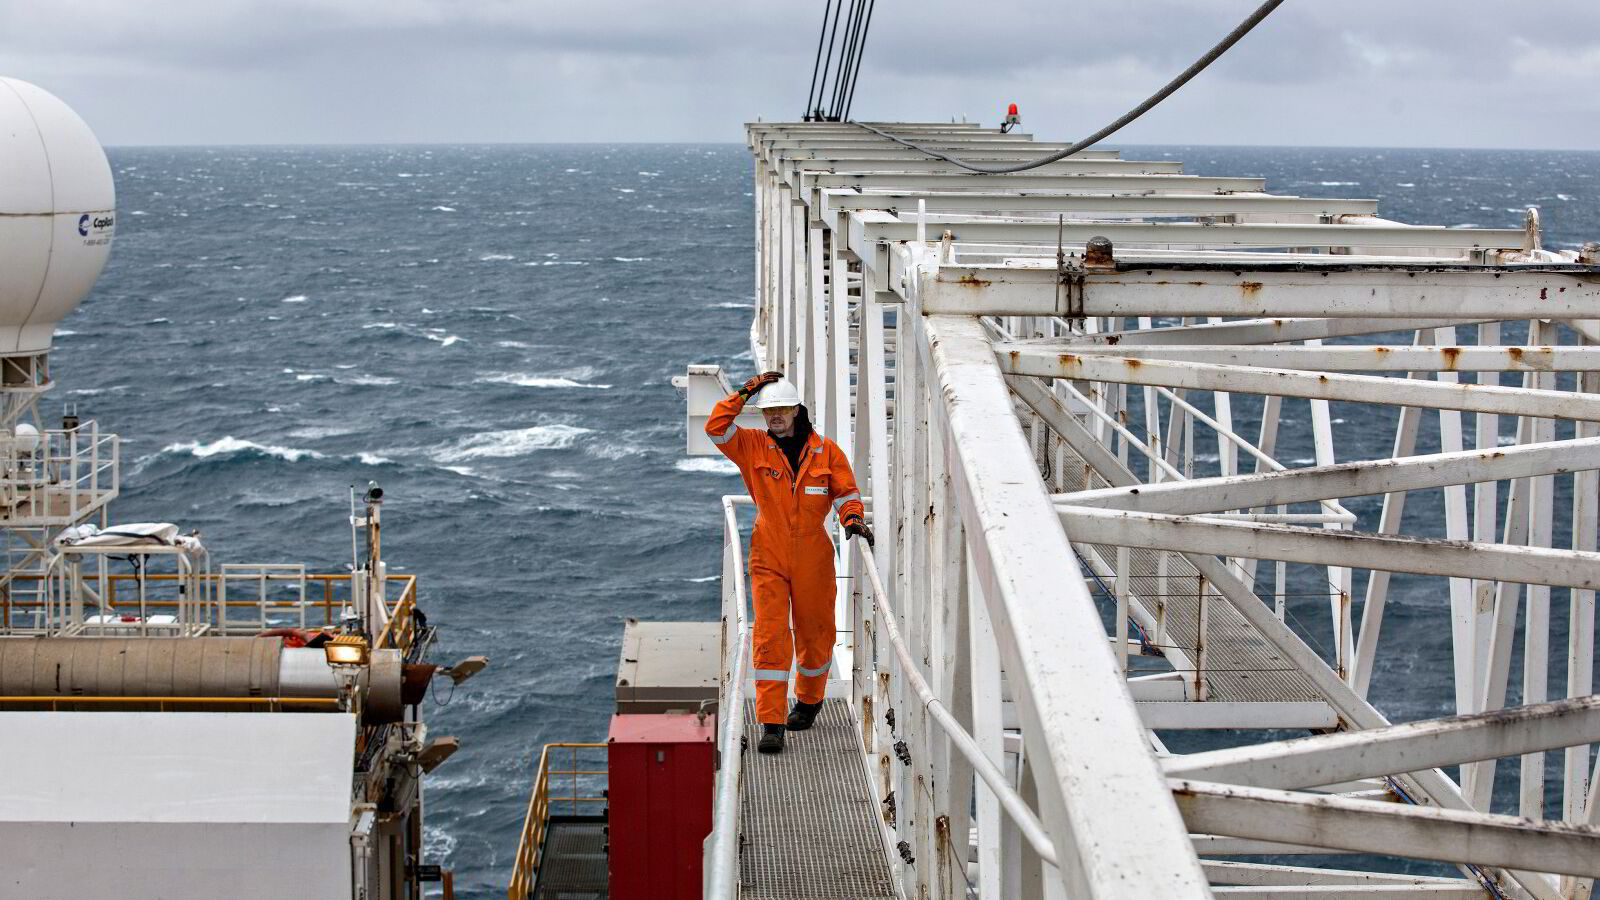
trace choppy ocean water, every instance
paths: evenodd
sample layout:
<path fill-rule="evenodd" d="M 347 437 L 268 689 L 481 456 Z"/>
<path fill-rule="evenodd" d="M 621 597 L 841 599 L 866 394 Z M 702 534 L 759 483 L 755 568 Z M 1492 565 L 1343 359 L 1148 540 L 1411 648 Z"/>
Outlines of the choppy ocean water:
<path fill-rule="evenodd" d="M 422 604 L 441 631 L 440 658 L 486 652 L 493 665 L 428 714 L 435 732 L 460 735 L 464 748 L 429 779 L 430 860 L 456 869 L 459 896 L 486 899 L 504 890 L 537 750 L 544 742 L 603 738 L 623 617 L 705 620 L 716 616 L 720 529 L 716 497 L 738 487 L 725 463 L 683 456 L 682 404 L 668 379 L 690 362 L 720 363 L 744 374 L 753 277 L 749 156 L 737 145 L 113 148 L 120 223 L 111 262 L 95 293 L 57 332 L 51 417 L 65 402 L 124 436 L 124 489 L 117 520 L 165 520 L 201 530 L 219 562 L 300 562 L 339 572 L 348 560 L 347 486 L 377 479 L 386 489 L 384 554 L 396 570 L 421 575 Z M 1135 147 L 1128 158 L 1183 158 L 1195 174 L 1260 174 L 1276 192 L 1381 198 L 1383 215 L 1413 222 L 1520 226 L 1524 204 L 1541 206 L 1549 247 L 1600 239 L 1600 154 L 1561 152 Z M 1450 699 L 1439 586 L 1397 584 L 1385 636 L 1406 647 L 1375 680 L 1375 697 L 1403 719 L 1443 713 Z M 1378 418 L 1341 423 L 1337 448 L 1350 458 L 1387 453 L 1391 424 Z M 1300 609 L 1326 643 L 1326 602 Z M 1427 522 L 1428 504 L 1418 497 L 1407 513 Z M 1290 444 L 1285 458 L 1312 454 Z"/>

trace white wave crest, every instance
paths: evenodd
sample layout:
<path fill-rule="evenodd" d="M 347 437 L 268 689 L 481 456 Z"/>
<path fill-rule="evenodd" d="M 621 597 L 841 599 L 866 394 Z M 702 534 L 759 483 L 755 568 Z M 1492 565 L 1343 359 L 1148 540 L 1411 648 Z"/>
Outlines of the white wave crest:
<path fill-rule="evenodd" d="M 307 302 L 308 298 L 306 295 L 296 295 L 284 298 L 281 302 L 286 303 L 300 303 Z"/>
<path fill-rule="evenodd" d="M 346 379 L 336 379 L 340 384 L 370 386 L 381 386 L 398 384 L 398 379 L 386 376 L 360 374 Z"/>
<path fill-rule="evenodd" d="M 187 453 L 197 458 L 205 458 L 251 451 L 292 462 L 304 459 L 325 459 L 325 454 L 313 450 L 262 444 L 252 441 L 226 436 L 208 444 L 195 441 L 170 444 L 163 448 L 162 453 Z"/>
<path fill-rule="evenodd" d="M 483 458 L 508 458 L 520 456 L 536 451 L 569 448 L 580 435 L 591 433 L 591 429 L 563 424 L 550 424 L 525 428 L 475 434 L 458 441 L 455 445 L 438 453 L 437 460 L 448 463 Z"/>
<path fill-rule="evenodd" d="M 514 260 L 516 257 L 510 254 L 504 254 L 492 253 L 479 256 L 479 261 L 501 261 Z"/>
<path fill-rule="evenodd" d="M 423 828 L 424 859 L 449 859 L 457 846 L 457 839 L 441 827 L 429 825 Z"/>
<path fill-rule="evenodd" d="M 735 464 L 725 458 L 701 457 L 690 458 L 678 460 L 675 464 L 676 470 L 684 472 L 723 475 L 738 475 L 738 469 Z"/>
<path fill-rule="evenodd" d="M 474 383 L 483 384 L 504 384 L 532 388 L 555 388 L 610 389 L 613 385 L 589 383 L 562 376 L 521 373 L 490 373 L 474 379 Z"/>
<path fill-rule="evenodd" d="M 440 205 L 438 205 L 431 208 L 435 211 L 450 212 L 454 212 L 457 210 L 451 207 Z"/>

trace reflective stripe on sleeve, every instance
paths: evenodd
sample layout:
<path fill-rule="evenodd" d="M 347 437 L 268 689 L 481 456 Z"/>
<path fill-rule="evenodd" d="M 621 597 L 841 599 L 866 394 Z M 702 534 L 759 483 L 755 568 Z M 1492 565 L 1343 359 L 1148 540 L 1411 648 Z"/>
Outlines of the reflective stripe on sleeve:
<path fill-rule="evenodd" d="M 841 496 L 833 501 L 833 506 L 837 512 L 842 509 L 843 504 L 853 500 L 860 500 L 860 493 L 857 491 Z"/>
<path fill-rule="evenodd" d="M 788 670 L 754 669 L 754 680 L 759 681 L 787 681 L 788 677 Z"/>
<path fill-rule="evenodd" d="M 831 665 L 831 663 L 818 668 L 813 669 L 802 666 L 798 666 L 798 671 L 800 675 L 804 676 L 815 677 L 827 674 Z"/>
<path fill-rule="evenodd" d="M 718 445 L 722 445 L 731 440 L 738 429 L 738 425 L 731 425 L 722 436 L 708 435 L 713 444 Z"/>

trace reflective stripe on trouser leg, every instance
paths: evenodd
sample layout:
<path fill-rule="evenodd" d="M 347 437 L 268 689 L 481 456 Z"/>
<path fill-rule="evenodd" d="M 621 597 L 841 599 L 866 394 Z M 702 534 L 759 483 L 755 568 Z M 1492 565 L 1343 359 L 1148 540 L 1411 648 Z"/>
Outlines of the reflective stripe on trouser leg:
<path fill-rule="evenodd" d="M 763 724 L 781 724 L 786 722 L 788 710 L 788 689 L 787 680 L 793 657 L 790 624 L 790 581 L 784 575 L 771 569 L 752 567 L 751 574 L 754 620 L 752 631 L 752 668 L 756 674 L 756 696 L 758 720 Z"/>
<path fill-rule="evenodd" d="M 795 689 L 796 697 L 800 702 L 817 703 L 823 699 L 836 636 L 834 615 L 836 583 L 831 544 L 824 539 L 804 553 L 791 578 L 793 589 L 793 620 L 798 672 Z"/>

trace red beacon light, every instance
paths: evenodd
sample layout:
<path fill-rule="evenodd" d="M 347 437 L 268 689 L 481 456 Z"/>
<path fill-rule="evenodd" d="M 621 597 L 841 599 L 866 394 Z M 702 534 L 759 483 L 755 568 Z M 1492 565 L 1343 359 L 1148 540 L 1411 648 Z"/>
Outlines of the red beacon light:
<path fill-rule="evenodd" d="M 1002 133 L 1006 133 L 1013 127 L 1020 125 L 1020 117 L 1017 103 L 1010 103 L 1001 128 Z"/>

